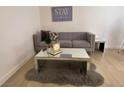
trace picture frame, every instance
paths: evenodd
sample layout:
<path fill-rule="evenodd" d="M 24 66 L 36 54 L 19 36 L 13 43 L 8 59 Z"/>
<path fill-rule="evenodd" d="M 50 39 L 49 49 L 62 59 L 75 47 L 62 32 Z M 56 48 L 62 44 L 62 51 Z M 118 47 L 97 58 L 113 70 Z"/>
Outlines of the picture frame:
<path fill-rule="evenodd" d="M 52 16 L 52 21 L 54 22 L 67 21 L 72 21 L 72 6 L 63 6 L 61 7 L 53 7 L 51 8 Z"/>

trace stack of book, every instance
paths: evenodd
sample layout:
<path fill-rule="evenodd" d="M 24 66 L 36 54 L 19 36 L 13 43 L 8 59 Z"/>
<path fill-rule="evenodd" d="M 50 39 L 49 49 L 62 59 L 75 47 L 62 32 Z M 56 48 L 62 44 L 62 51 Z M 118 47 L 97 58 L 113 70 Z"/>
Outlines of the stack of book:
<path fill-rule="evenodd" d="M 53 49 L 49 48 L 47 51 L 47 53 L 48 53 L 54 56 L 61 53 L 62 51 L 61 50 L 55 51 Z"/>

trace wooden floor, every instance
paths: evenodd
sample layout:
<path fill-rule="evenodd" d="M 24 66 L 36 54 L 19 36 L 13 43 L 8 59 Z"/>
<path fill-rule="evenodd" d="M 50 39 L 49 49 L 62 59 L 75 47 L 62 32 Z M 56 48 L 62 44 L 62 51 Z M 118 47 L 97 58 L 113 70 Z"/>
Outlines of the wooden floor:
<path fill-rule="evenodd" d="M 102 75 L 104 79 L 104 83 L 99 87 L 103 86 L 106 87 L 124 87 L 124 51 L 123 51 L 119 53 L 115 50 L 106 49 L 104 53 L 103 53 L 96 51 L 91 57 L 91 62 L 96 65 L 96 71 Z M 33 81 L 29 81 L 25 79 L 25 76 L 26 72 L 32 68 L 34 68 L 34 65 L 33 58 L 28 62 L 19 70 L 4 84 L 2 85 L 4 86 L 17 87 L 15 86 L 20 87 L 40 87 L 38 86 L 44 87 L 48 86 L 49 87 L 53 87 L 66 86 L 64 87 L 69 86 L 73 86 L 71 85 L 60 85 L 48 83 L 46 85 L 46 83 L 44 84 L 39 82 Z"/>

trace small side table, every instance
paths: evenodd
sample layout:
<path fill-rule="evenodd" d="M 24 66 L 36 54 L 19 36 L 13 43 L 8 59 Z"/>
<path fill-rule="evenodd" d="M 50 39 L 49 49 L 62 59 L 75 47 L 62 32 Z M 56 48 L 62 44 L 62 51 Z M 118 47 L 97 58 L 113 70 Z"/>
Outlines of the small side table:
<path fill-rule="evenodd" d="M 97 44 L 99 46 L 97 47 L 99 51 L 100 50 L 102 52 L 104 52 L 105 44 L 105 40 L 104 40 L 100 38 L 96 38 L 95 41 L 95 48 Z"/>

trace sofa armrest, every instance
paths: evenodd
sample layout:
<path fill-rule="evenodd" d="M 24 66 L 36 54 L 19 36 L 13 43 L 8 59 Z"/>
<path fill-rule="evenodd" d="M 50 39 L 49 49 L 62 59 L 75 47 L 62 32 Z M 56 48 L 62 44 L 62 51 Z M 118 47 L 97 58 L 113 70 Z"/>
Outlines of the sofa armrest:
<path fill-rule="evenodd" d="M 90 41 L 92 52 L 94 52 L 95 48 L 95 35 L 93 33 L 87 32 L 87 39 L 89 43 Z"/>
<path fill-rule="evenodd" d="M 38 48 L 41 41 L 41 32 L 37 32 L 36 34 L 33 34 L 33 38 L 34 50 L 36 51 L 40 50 Z"/>

